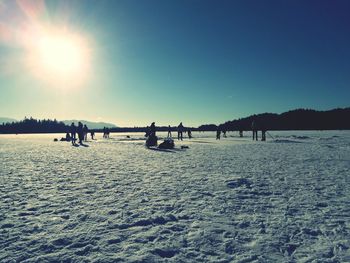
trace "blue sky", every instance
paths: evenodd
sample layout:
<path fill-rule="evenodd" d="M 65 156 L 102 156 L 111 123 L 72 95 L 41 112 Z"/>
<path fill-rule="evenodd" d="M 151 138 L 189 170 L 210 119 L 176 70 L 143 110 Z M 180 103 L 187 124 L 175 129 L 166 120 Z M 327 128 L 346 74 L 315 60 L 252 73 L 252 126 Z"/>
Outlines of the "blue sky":
<path fill-rule="evenodd" d="M 154 121 L 159 125 L 176 125 L 181 121 L 187 126 L 208 123 L 219 123 L 256 113 L 269 112 L 281 112 L 300 107 L 322 110 L 350 106 L 350 48 L 350 1 L 218 1 L 182 0 L 172 1 L 100 0 L 96 1 L 46 1 L 38 9 L 34 22 L 52 27 L 64 27 L 88 40 L 90 70 L 81 74 L 88 76 L 87 80 L 77 88 L 71 87 L 73 80 L 65 81 L 60 87 L 43 79 L 45 74 L 39 79 L 21 65 L 27 50 L 13 38 L 4 34 L 4 28 L 21 34 L 23 26 L 33 23 L 33 17 L 14 1 L 0 1 L 0 58 L 3 66 L 0 72 L 0 115 L 19 119 L 29 115 L 38 118 L 72 119 L 76 118 L 107 121 L 123 126 L 142 126 Z"/>

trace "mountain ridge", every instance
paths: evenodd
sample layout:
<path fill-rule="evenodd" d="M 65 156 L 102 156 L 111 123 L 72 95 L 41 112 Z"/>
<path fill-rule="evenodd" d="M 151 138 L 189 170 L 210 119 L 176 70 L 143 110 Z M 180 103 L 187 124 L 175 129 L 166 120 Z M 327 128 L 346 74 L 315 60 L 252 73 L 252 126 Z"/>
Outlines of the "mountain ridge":
<path fill-rule="evenodd" d="M 105 127 L 108 128 L 117 128 L 119 127 L 112 123 L 102 122 L 94 122 L 86 120 L 82 120 L 73 119 L 69 120 L 64 120 L 60 121 L 67 125 L 71 125 L 72 122 L 74 122 L 76 126 L 78 122 L 83 122 L 81 123 L 86 124 L 89 129 L 101 129 Z"/>
<path fill-rule="evenodd" d="M 9 123 L 16 122 L 19 120 L 12 118 L 4 117 L 0 117 L 0 124 L 5 123 Z"/>

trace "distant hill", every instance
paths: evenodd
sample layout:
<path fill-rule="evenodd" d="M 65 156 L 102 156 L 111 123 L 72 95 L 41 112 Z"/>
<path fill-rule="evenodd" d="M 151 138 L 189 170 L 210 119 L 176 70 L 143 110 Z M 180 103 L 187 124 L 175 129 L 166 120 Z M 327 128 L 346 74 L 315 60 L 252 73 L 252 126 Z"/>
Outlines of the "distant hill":
<path fill-rule="evenodd" d="M 102 122 L 93 122 L 84 120 L 63 120 L 62 122 L 67 125 L 69 126 L 73 122 L 77 125 L 79 121 L 83 123 L 84 124 L 86 124 L 89 129 L 103 129 L 104 127 L 111 128 L 117 128 L 117 126 L 115 124 Z"/>
<path fill-rule="evenodd" d="M 279 114 L 271 113 L 265 113 L 254 115 L 248 117 L 230 121 L 229 121 L 219 125 L 223 129 L 236 131 L 239 130 L 251 130 L 251 126 L 253 119 L 260 128 L 264 127 L 268 130 L 335 130 L 350 129 L 350 107 L 348 108 L 340 108 L 327 111 L 318 111 L 310 109 L 297 109 Z"/>
<path fill-rule="evenodd" d="M 8 123 L 17 122 L 17 120 L 12 118 L 2 117 L 0 117 L 0 124 L 4 123 Z"/>

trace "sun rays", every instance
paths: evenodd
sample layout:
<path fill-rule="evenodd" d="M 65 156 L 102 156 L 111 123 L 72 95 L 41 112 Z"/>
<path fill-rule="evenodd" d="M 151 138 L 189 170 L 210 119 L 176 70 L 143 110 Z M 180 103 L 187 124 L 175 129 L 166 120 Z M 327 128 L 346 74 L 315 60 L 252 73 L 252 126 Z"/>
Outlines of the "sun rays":
<path fill-rule="evenodd" d="M 91 67 L 91 63 L 92 47 L 90 39 L 81 32 L 68 23 L 67 14 L 62 14 L 62 20 L 56 18 L 60 15 L 55 13 L 55 19 L 51 18 L 47 9 L 44 1 L 17 1 L 15 2 L 9 2 L 1 8 L 0 12 L 8 15 L 8 19 L 4 14 L 0 22 L 0 43 L 22 51 L 12 56 L 8 56 L 6 61 L 2 64 L 7 66 L 3 70 L 7 72 L 23 74 L 27 72 L 31 76 L 42 82 L 47 86 L 68 89 L 80 87 L 87 81 Z"/>

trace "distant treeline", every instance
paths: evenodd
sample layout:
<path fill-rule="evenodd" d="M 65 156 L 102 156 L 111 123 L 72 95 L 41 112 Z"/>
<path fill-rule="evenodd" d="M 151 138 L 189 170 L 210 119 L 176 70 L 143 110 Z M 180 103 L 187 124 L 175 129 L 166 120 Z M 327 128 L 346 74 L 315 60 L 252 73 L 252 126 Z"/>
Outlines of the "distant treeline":
<path fill-rule="evenodd" d="M 350 130 L 350 108 L 346 108 L 342 109 L 337 109 L 326 111 L 317 111 L 309 109 L 298 109 L 280 114 L 268 113 L 259 114 L 236 120 L 226 122 L 218 126 L 214 124 L 201 125 L 197 128 L 188 128 L 194 131 L 214 131 L 218 129 L 229 131 L 244 131 L 251 130 L 251 125 L 254 120 L 259 129 L 276 130 L 344 130 L 342 129 Z M 70 127 L 56 120 L 39 120 L 31 118 L 25 118 L 23 121 L 0 124 L 0 133 L 14 134 L 25 133 L 65 133 L 70 131 Z M 124 128 L 121 127 L 117 128 L 109 128 L 109 132 L 146 132 L 148 127 L 126 127 Z M 157 131 L 169 131 L 167 126 L 157 127 Z M 102 132 L 102 129 L 92 129 L 96 132 Z M 176 131 L 177 127 L 171 127 L 171 131 Z"/>
<path fill-rule="evenodd" d="M 38 120 L 31 117 L 17 122 L 5 123 L 0 124 L 0 133 L 7 134 L 11 134 L 34 133 L 65 133 L 70 132 L 70 126 L 65 124 L 62 122 L 55 120 L 57 119 L 51 120 L 50 119 L 44 120 Z M 114 128 L 108 128 L 108 132 L 146 132 L 148 129 L 148 127 L 118 127 Z M 162 127 L 157 127 L 157 131 L 168 131 L 167 125 Z M 103 132 L 103 129 L 90 129 L 90 131 L 99 132 Z M 177 127 L 171 127 L 172 132 L 173 131 L 177 130 Z M 195 130 L 197 128 L 191 128 L 191 130 Z"/>
<path fill-rule="evenodd" d="M 283 114 L 266 113 L 255 115 L 240 119 L 226 122 L 220 125 L 220 128 L 231 131 L 247 130 L 251 130 L 251 125 L 254 120 L 259 129 L 264 128 L 268 130 L 339 130 L 350 129 L 350 108 L 346 108 L 342 109 L 340 108 L 327 111 L 317 111 L 309 109 L 299 109 L 281 113 Z"/>
<path fill-rule="evenodd" d="M 68 131 L 68 126 L 66 126 L 63 122 L 59 122 L 56 120 L 38 120 L 31 118 L 25 118 L 24 120 L 16 122 L 8 123 L 3 123 L 0 127 L 0 133 L 16 134 L 19 133 L 64 133 Z"/>

